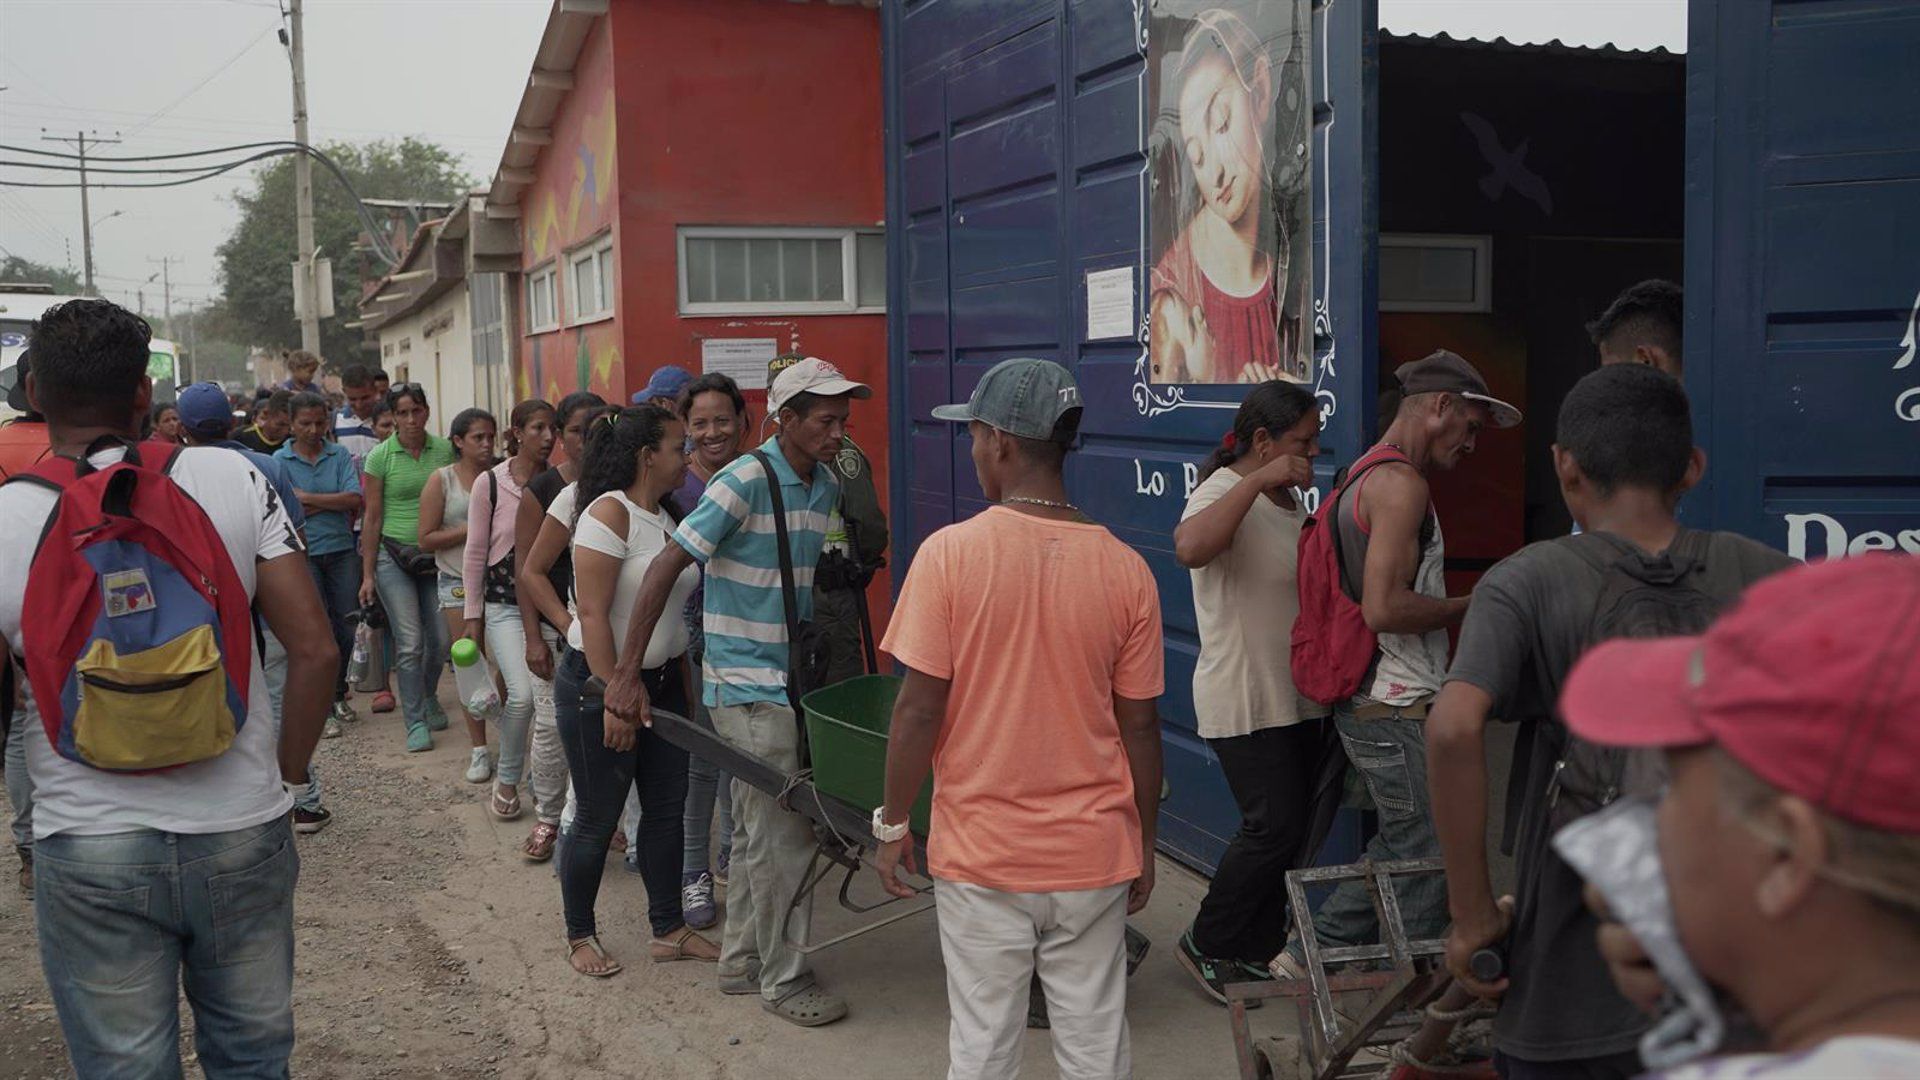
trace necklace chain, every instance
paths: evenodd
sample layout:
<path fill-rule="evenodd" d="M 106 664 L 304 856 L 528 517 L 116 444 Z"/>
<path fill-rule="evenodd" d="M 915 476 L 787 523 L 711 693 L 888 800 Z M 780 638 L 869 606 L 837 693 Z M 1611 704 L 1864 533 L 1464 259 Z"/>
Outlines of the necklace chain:
<path fill-rule="evenodd" d="M 1015 503 L 1049 508 L 1062 509 L 1078 512 L 1079 508 L 1071 503 L 1021 496 L 1010 496 L 1002 499 L 1001 504 L 1008 504 Z"/>

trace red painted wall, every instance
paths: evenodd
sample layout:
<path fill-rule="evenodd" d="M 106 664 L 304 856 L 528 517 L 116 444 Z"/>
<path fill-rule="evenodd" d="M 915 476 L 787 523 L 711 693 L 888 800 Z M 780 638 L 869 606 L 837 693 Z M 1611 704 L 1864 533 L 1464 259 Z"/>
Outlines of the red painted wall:
<path fill-rule="evenodd" d="M 595 23 L 574 69 L 574 86 L 552 123 L 552 141 L 535 161 L 535 182 L 521 197 L 522 273 L 514 293 L 517 306 L 514 322 L 522 337 L 516 380 L 518 394 L 555 401 L 578 388 L 589 387 L 611 401 L 625 401 L 627 377 L 619 304 L 614 318 L 576 327 L 565 325 L 576 309 L 566 252 L 611 227 L 617 249 L 622 240 L 615 212 L 617 187 L 614 59 L 608 18 Z M 566 317 L 560 330 L 529 335 L 525 275 L 551 262 L 559 267 L 559 304 Z"/>
<path fill-rule="evenodd" d="M 617 137 L 620 346 L 627 386 L 639 387 L 659 365 L 675 364 L 699 373 L 703 338 L 776 338 L 782 347 L 828 359 L 875 391 L 872 399 L 854 405 L 852 434 L 873 460 L 881 499 L 888 497 L 885 315 L 682 317 L 677 312 L 677 226 L 689 225 L 874 227 L 885 217 L 879 12 L 859 7 L 771 0 L 651 0 L 613 6 L 609 16 Z M 883 625 L 892 589 L 883 576 L 869 593 L 878 625 Z M 764 393 L 750 392 L 756 427 L 764 416 Z"/>

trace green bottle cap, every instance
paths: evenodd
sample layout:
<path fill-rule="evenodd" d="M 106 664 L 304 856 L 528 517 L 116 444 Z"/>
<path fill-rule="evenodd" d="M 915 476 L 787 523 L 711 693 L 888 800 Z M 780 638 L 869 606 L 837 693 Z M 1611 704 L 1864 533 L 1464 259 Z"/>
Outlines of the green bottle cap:
<path fill-rule="evenodd" d="M 481 655 L 479 646 L 475 641 L 469 638 L 462 638 L 454 643 L 451 648 L 451 660 L 456 667 L 470 667 L 479 661 Z"/>

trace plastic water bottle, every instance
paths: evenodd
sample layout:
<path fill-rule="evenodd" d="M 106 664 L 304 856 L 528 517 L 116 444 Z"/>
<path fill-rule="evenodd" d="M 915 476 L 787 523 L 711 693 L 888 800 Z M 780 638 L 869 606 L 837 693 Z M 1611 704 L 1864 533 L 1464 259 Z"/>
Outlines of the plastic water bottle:
<path fill-rule="evenodd" d="M 374 630 L 368 623 L 353 616 L 349 616 L 356 622 L 349 661 L 346 674 L 346 681 L 351 685 L 360 683 L 367 678 L 371 664 L 374 639 Z"/>
<path fill-rule="evenodd" d="M 502 703 L 493 672 L 476 642 L 467 637 L 453 643 L 451 654 L 458 696 L 467 713 L 476 720 L 489 721 L 497 720 L 502 710 Z"/>

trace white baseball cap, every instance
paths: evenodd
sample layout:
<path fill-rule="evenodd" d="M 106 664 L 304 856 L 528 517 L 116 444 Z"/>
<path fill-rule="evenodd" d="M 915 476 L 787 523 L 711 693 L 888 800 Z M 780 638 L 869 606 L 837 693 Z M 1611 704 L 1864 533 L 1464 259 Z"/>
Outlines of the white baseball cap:
<path fill-rule="evenodd" d="M 805 357 L 779 371 L 773 380 L 768 393 L 769 412 L 775 416 L 795 396 L 803 392 L 825 397 L 835 397 L 845 395 L 864 400 L 872 397 L 872 391 L 867 385 L 847 379 L 834 364 L 816 357 Z"/>

